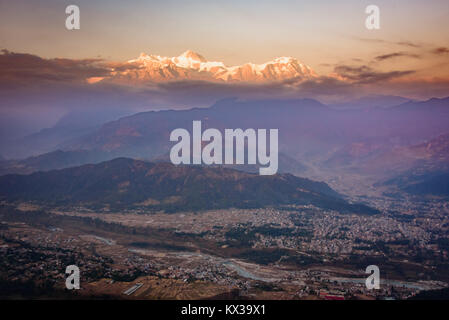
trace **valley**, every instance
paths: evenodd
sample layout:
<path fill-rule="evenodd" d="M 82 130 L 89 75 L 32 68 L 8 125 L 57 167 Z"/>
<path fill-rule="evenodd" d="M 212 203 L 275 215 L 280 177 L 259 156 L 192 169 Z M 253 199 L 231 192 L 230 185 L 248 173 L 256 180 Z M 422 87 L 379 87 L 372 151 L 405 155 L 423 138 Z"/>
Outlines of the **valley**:
<path fill-rule="evenodd" d="M 385 213 L 375 216 L 347 215 L 310 206 L 295 206 L 283 209 L 228 209 L 197 212 L 161 213 L 147 212 L 97 212 L 87 208 L 45 210 L 36 206 L 21 205 L 16 209 L 7 205 L 1 208 L 0 248 L 6 257 L 14 249 L 14 260 L 7 259 L 2 261 L 3 279 L 13 288 L 11 282 L 28 280 L 42 287 L 64 292 L 64 262 L 78 264 L 82 271 L 82 289 L 73 298 L 90 296 L 133 299 L 204 299 L 222 297 L 241 299 L 324 299 L 326 295 L 336 295 L 351 299 L 363 299 L 389 297 L 400 299 L 410 297 L 421 291 L 443 288 L 449 283 L 447 235 L 449 231 L 448 208 L 440 208 L 439 216 L 434 212 L 404 215 Z M 364 285 L 364 268 L 370 264 L 380 265 L 383 282 L 382 290 L 368 291 Z M 49 259 L 32 261 L 27 248 L 33 248 L 34 255 L 58 256 L 56 265 Z M 125 295 L 123 291 L 139 283 L 144 285 L 131 295 Z M 41 266 L 42 276 L 33 272 L 35 263 Z M 13 275 L 19 273 L 21 267 L 28 271 L 18 278 Z M 16 265 L 20 260 L 23 267 Z"/>
<path fill-rule="evenodd" d="M 0 249 L 5 258 L 0 266 L 0 281 L 5 297 L 17 295 L 41 298 L 52 297 L 102 299 L 406 299 L 447 288 L 449 283 L 449 202 L 445 194 L 448 153 L 448 134 L 441 134 L 447 122 L 446 99 L 407 103 L 390 109 L 360 110 L 335 110 L 312 100 L 274 101 L 239 101 L 231 99 L 218 102 L 210 108 L 142 113 L 109 122 L 85 135 L 58 145 L 63 148 L 31 158 L 0 161 Z M 174 165 L 169 163 L 169 133 L 175 128 L 191 125 L 194 119 L 201 120 L 205 128 L 225 129 L 228 124 L 242 128 L 279 127 L 279 172 L 271 176 L 259 176 L 257 165 Z M 64 267 L 67 263 L 79 265 L 82 276 L 82 289 L 77 293 L 64 290 Z M 381 269 L 381 290 L 370 291 L 364 286 L 366 266 L 375 264 Z M 395 130 L 410 124 L 410 118 L 429 117 L 428 110 L 434 112 L 432 129 L 422 123 L 422 132 Z M 230 115 L 238 110 L 242 114 L 238 119 Z M 359 123 L 350 128 L 347 123 Z M 378 124 L 379 118 L 388 122 Z"/>

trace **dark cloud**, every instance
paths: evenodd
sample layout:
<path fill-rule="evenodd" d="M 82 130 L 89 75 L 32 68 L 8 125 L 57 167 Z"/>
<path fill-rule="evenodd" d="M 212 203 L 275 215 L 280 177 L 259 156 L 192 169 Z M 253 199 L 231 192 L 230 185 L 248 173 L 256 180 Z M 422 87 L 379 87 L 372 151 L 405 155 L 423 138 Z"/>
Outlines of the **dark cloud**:
<path fill-rule="evenodd" d="M 101 60 L 97 59 L 63 59 L 59 58 L 51 59 L 45 59 L 35 55 L 23 53 L 16 53 L 5 50 L 2 50 L 0 56 L 0 84 L 8 86 L 21 85 L 31 85 L 37 82 L 83 82 L 90 77 L 95 77 L 104 76 L 109 73 L 109 69 L 101 64 Z"/>
<path fill-rule="evenodd" d="M 360 41 L 372 43 L 395 45 L 408 47 L 413 48 L 420 48 L 423 46 L 422 45 L 409 41 L 390 41 L 381 39 L 363 38 L 356 38 Z"/>
<path fill-rule="evenodd" d="M 386 54 L 375 57 L 375 60 L 380 61 L 382 61 L 394 58 L 404 57 L 419 58 L 420 56 L 416 54 L 413 54 L 405 52 L 393 52 L 395 53 Z"/>
<path fill-rule="evenodd" d="M 423 47 L 421 45 L 407 41 L 400 41 L 395 43 L 398 45 L 410 47 L 417 48 Z"/>
<path fill-rule="evenodd" d="M 438 47 L 440 48 L 435 48 L 437 49 L 432 50 L 432 54 L 433 53 L 438 55 L 447 54 L 449 53 L 449 48 L 445 47 Z"/>
<path fill-rule="evenodd" d="M 400 77 L 414 73 L 415 71 L 411 70 L 399 71 L 393 71 L 385 72 L 377 71 L 372 68 L 365 65 L 361 66 L 352 66 L 342 65 L 340 66 L 336 66 L 334 70 L 336 74 L 337 74 L 345 79 L 347 79 L 354 83 L 362 84 L 366 84 L 375 83 L 383 81 L 388 81 Z"/>
<path fill-rule="evenodd" d="M 346 99 L 353 98 L 356 93 L 359 93 L 363 90 L 357 85 L 351 84 L 347 82 L 331 77 L 320 77 L 319 79 L 311 80 L 302 82 L 297 84 L 295 88 L 297 93 L 298 97 L 311 98 L 317 99 L 323 102 L 331 102 L 338 101 Z"/>

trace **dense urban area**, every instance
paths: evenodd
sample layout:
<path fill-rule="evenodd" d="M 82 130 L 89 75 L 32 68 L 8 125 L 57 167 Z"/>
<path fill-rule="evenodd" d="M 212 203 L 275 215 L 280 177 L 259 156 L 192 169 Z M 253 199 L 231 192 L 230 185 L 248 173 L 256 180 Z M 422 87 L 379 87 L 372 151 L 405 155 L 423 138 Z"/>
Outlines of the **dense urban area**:
<path fill-rule="evenodd" d="M 211 299 L 215 298 L 260 299 L 408 299 L 424 291 L 446 288 L 449 281 L 449 207 L 447 202 L 392 202 L 378 215 L 343 214 L 309 205 L 258 209 L 228 209 L 177 213 L 147 212 L 138 209 L 124 212 L 98 211 L 86 208 L 42 208 L 27 202 L 13 206 L 3 202 L 0 217 L 0 251 L 2 256 L 0 268 L 3 295 L 19 294 L 23 296 L 100 297 L 139 299 Z M 69 291 L 65 289 L 65 267 L 75 265 L 81 269 L 81 290 Z M 380 270 L 381 282 L 380 289 L 367 290 L 365 268 L 370 265 L 377 265 Z M 377 207 L 387 206 L 384 201 Z"/>

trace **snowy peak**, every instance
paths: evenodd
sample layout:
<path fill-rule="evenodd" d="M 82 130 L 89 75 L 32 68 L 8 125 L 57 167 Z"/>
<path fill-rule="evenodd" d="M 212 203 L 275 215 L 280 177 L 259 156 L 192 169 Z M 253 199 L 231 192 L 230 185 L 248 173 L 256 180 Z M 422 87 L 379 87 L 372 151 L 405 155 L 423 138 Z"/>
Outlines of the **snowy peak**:
<path fill-rule="evenodd" d="M 179 59 L 183 59 L 195 61 L 200 62 L 207 62 L 207 60 L 201 55 L 197 53 L 190 50 L 188 50 L 186 51 L 177 58 Z"/>
<path fill-rule="evenodd" d="M 194 80 L 220 81 L 231 82 L 259 82 L 280 81 L 294 78 L 300 80 L 305 80 L 316 77 L 315 72 L 309 67 L 303 64 L 296 59 L 291 57 L 278 57 L 271 61 L 261 64 L 248 63 L 236 66 L 226 66 L 223 62 L 217 61 L 209 61 L 201 55 L 191 50 L 188 50 L 178 56 L 174 57 L 167 57 L 156 55 L 149 55 L 145 53 L 141 53 L 139 57 L 128 61 L 119 67 L 112 70 L 110 78 L 113 80 L 137 82 L 147 81 L 148 82 L 154 82 L 189 79 Z"/>

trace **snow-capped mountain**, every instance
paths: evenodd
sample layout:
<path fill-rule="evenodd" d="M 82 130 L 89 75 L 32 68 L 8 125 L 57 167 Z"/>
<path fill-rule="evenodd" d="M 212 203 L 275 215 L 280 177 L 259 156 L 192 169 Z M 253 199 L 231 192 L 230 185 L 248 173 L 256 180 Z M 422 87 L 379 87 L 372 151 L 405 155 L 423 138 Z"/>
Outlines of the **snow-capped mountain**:
<path fill-rule="evenodd" d="M 189 50 L 176 57 L 165 57 L 157 55 L 150 55 L 143 53 L 137 58 L 130 60 L 125 63 L 113 68 L 111 74 L 112 80 L 118 80 L 135 82 L 146 81 L 152 81 L 156 82 L 163 81 L 191 79 L 192 80 L 225 81 L 225 82 L 232 81 L 237 82 L 241 81 L 250 82 L 276 81 L 296 78 L 300 80 L 310 79 L 317 76 L 310 67 L 299 62 L 297 59 L 289 57 L 280 57 L 268 62 L 261 64 L 248 63 L 238 66 L 226 66 L 223 62 L 213 61 L 208 61 L 201 55 Z"/>

